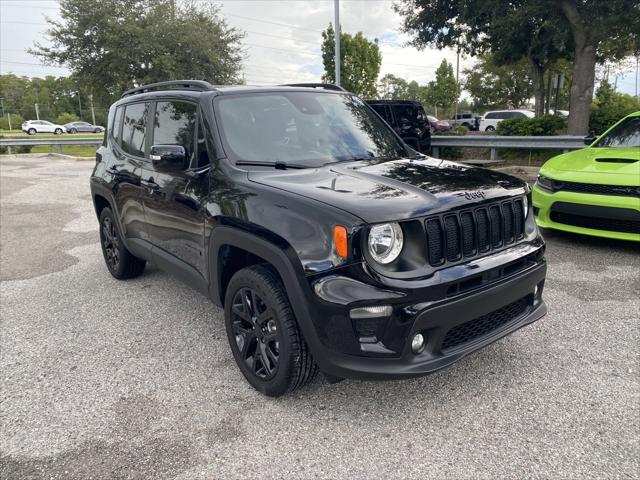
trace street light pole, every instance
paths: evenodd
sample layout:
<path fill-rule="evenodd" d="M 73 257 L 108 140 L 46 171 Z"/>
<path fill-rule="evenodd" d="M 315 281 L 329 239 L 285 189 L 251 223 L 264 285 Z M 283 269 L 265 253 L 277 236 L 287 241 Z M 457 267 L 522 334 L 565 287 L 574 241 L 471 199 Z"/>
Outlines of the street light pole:
<path fill-rule="evenodd" d="M 340 43 L 341 31 L 339 17 L 339 0 L 334 0 L 334 8 L 335 36 L 335 85 L 340 86 L 341 84 L 340 79 L 341 77 L 340 72 L 341 62 L 340 47 Z"/>

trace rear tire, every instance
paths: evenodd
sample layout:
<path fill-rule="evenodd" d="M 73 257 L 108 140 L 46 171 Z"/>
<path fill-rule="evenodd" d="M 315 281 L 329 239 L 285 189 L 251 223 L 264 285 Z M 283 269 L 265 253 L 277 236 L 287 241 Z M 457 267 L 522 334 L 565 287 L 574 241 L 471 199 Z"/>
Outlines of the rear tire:
<path fill-rule="evenodd" d="M 70 135 L 71 134 L 75 134 L 77 133 L 77 129 L 73 128 L 69 130 Z"/>
<path fill-rule="evenodd" d="M 114 278 L 121 280 L 137 277 L 143 273 L 147 261 L 138 258 L 131 254 L 127 249 L 124 244 L 111 209 L 105 206 L 100 215 L 100 237 L 102 250 L 106 265 L 109 271 Z"/>
<path fill-rule="evenodd" d="M 484 130 L 487 132 L 492 132 L 496 130 L 497 129 L 493 126 L 489 126 Z"/>
<path fill-rule="evenodd" d="M 28 135 L 35 135 L 37 133 L 36 129 L 32 128 L 30 128 L 29 130 L 28 128 L 28 132 L 27 130 Z"/>
<path fill-rule="evenodd" d="M 94 131 L 95 135 L 96 134 L 102 133 L 102 130 L 98 128 L 97 127 Z"/>
<path fill-rule="evenodd" d="M 225 325 L 230 346 L 238 367 L 249 383 L 257 390 L 265 395 L 275 397 L 283 395 L 304 385 L 314 378 L 318 370 L 299 328 L 281 280 L 268 265 L 255 265 L 238 271 L 229 282 L 225 297 Z"/>
<path fill-rule="evenodd" d="M 58 135 L 62 134 L 62 130 L 58 128 L 54 130 L 54 134 L 57 135 Z"/>

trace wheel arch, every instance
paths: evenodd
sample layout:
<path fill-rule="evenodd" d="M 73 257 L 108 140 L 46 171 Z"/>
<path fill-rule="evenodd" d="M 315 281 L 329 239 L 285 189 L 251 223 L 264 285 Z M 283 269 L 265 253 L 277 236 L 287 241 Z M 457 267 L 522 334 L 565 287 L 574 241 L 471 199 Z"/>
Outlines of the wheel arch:
<path fill-rule="evenodd" d="M 247 259 L 269 264 L 276 272 L 281 280 L 301 331 L 313 352 L 320 348 L 320 341 L 315 331 L 308 308 L 308 303 L 301 285 L 305 281 L 301 263 L 297 258 L 289 245 L 274 243 L 279 237 L 271 239 L 260 237 L 255 233 L 246 231 L 235 227 L 223 226 L 217 226 L 212 233 L 209 248 L 209 294 L 212 301 L 221 308 L 224 304 L 224 294 L 226 286 L 222 280 L 226 278 L 231 279 L 232 273 L 224 274 L 224 266 L 230 267 L 233 272 L 252 264 L 240 261 L 236 264 L 219 262 L 220 254 L 224 255 L 231 251 L 243 251 Z M 239 257 L 229 259 L 231 263 Z"/>

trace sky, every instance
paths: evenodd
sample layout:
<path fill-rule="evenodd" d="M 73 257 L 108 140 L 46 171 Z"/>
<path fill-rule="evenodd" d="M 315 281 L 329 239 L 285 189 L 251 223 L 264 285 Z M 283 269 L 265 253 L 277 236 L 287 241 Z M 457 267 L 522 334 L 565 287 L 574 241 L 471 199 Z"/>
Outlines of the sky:
<path fill-rule="evenodd" d="M 320 81 L 323 69 L 320 51 L 321 33 L 334 18 L 334 0 L 223 0 L 215 2 L 220 8 L 220 12 L 230 25 L 246 32 L 243 42 L 246 53 L 244 63 L 245 80 L 247 84 L 264 84 Z M 421 51 L 406 45 L 410 37 L 400 32 L 401 18 L 392 9 L 392 0 L 340 0 L 340 21 L 343 32 L 354 34 L 360 30 L 368 38 L 378 40 L 382 53 L 381 77 L 388 73 L 423 84 L 434 79 L 435 71 L 443 58 L 455 65 L 457 55 L 451 50 L 425 49 Z M 47 45 L 45 17 L 59 18 L 57 0 L 0 0 L 0 73 L 12 73 L 29 76 L 62 75 L 69 73 L 64 67 L 42 66 L 38 59 L 28 54 L 25 50 L 37 42 Z M 636 94 L 635 70 L 618 77 L 618 91 Z M 460 57 L 460 71 L 473 65 L 474 59 Z"/>

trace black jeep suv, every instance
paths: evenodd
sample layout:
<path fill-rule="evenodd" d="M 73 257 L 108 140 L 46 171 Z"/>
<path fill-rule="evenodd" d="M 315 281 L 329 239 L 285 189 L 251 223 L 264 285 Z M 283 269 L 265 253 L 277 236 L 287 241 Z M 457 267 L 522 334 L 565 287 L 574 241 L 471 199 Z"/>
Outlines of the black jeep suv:
<path fill-rule="evenodd" d="M 223 308 L 228 339 L 239 369 L 257 390 L 275 397 L 305 384 L 320 369 L 330 381 L 345 378 L 376 379 L 408 378 L 433 372 L 545 315 L 546 307 L 541 298 L 546 270 L 543 241 L 534 222 L 528 185 L 514 177 L 426 157 L 409 148 L 363 100 L 334 86 L 215 87 L 203 81 L 176 81 L 144 86 L 128 91 L 110 108 L 107 134 L 97 153 L 91 188 L 106 265 L 113 276 L 121 280 L 142 274 L 147 260 L 179 277 Z"/>

